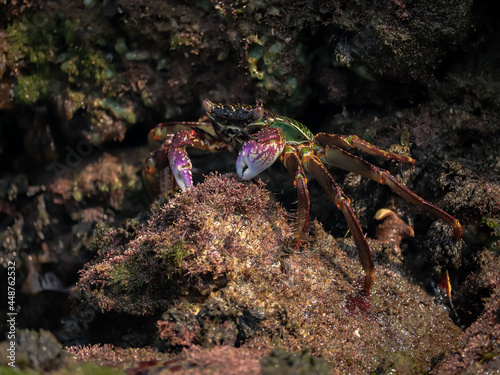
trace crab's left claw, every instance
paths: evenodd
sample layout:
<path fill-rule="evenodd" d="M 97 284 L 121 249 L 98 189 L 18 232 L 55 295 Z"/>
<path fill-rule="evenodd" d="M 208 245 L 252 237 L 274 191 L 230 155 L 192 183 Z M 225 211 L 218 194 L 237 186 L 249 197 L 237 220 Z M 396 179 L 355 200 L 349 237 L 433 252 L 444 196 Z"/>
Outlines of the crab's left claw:
<path fill-rule="evenodd" d="M 265 127 L 256 133 L 257 140 L 250 140 L 245 143 L 238 155 L 236 163 L 237 174 L 244 179 L 251 179 L 272 165 L 282 153 L 286 142 L 283 130 L 279 128 L 269 127 Z"/>
<path fill-rule="evenodd" d="M 186 151 L 186 146 L 194 146 L 193 139 L 197 138 L 195 130 L 181 130 L 175 134 L 171 142 L 171 144 L 168 150 L 168 158 L 171 170 L 177 184 L 182 191 L 185 191 L 189 189 L 193 186 L 192 173 L 191 171 L 192 167 L 191 161 Z"/>

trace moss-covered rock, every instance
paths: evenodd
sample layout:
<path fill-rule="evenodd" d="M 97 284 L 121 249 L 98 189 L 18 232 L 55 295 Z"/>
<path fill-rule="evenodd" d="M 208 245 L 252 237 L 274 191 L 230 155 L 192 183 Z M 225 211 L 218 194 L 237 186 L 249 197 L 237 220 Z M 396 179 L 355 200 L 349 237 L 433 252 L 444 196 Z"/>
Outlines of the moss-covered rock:
<path fill-rule="evenodd" d="M 99 256 L 82 271 L 76 295 L 80 303 L 96 310 L 96 321 L 107 321 L 108 326 L 119 312 L 121 324 L 112 328 L 118 338 L 134 326 L 135 316 L 148 315 L 151 319 L 140 318 L 141 325 L 158 326 L 163 347 L 171 350 L 199 345 L 207 347 L 236 344 L 255 349 L 280 347 L 290 351 L 309 349 L 312 355 L 324 357 L 344 372 L 364 372 L 376 369 L 394 369 L 405 372 L 422 371 L 430 365 L 432 360 L 451 348 L 460 331 L 451 322 L 445 310 L 438 306 L 419 288 L 410 284 L 399 271 L 378 267 L 372 295 L 369 299 L 359 295 L 363 273 L 358 259 L 348 257 L 318 224 L 313 225 L 313 232 L 304 249 L 292 251 L 288 246 L 293 234 L 285 213 L 261 186 L 225 175 L 208 177 L 205 182 L 173 198 L 167 205 L 154 209 L 149 220 L 132 231 L 121 229 L 109 231 L 107 245 L 99 251 Z M 158 322 L 156 316 L 166 310 Z M 156 342 L 151 335 L 149 344 Z M 100 339 L 94 332 L 93 340 Z"/>

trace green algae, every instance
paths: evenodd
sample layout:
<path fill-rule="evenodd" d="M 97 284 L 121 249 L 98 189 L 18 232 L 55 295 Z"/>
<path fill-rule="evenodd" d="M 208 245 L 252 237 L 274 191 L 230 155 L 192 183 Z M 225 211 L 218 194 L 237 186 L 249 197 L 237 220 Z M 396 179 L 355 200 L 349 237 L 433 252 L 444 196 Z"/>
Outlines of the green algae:
<path fill-rule="evenodd" d="M 83 362 L 76 364 L 68 364 L 55 371 L 49 372 L 54 375 L 72 375 L 76 374 L 81 375 L 124 375 L 126 374 L 124 370 L 107 367 L 100 366 L 96 364 L 88 362 Z M 22 369 L 14 368 L 7 366 L 0 366 L 0 373 L 7 375 L 33 375 L 40 374 L 40 372 L 32 369 Z"/>
<path fill-rule="evenodd" d="M 58 69 L 67 74 L 69 82 L 85 82 L 77 79 L 79 76 L 84 79 L 92 79 L 98 84 L 108 84 L 113 75 L 112 70 L 100 51 L 91 45 L 73 45 L 79 26 L 79 20 L 71 21 L 67 19 L 63 21 L 45 12 L 44 23 L 39 25 L 31 22 L 26 18 L 12 23 L 7 28 L 10 47 L 9 54 L 11 59 L 17 61 L 25 59 L 34 65 L 34 71 L 39 70 L 46 72 L 50 71 L 51 76 L 58 76 Z"/>
<path fill-rule="evenodd" d="M 133 124 L 136 122 L 136 116 L 133 107 L 128 103 L 122 103 L 112 98 L 106 98 L 97 101 L 97 106 L 100 108 L 106 109 L 112 112 L 115 117 L 119 119 L 125 119 L 128 123 Z"/>
<path fill-rule="evenodd" d="M 46 75 L 42 74 L 33 74 L 28 76 L 20 76 L 17 81 L 17 83 L 14 88 L 15 95 L 17 100 L 21 103 L 26 104 L 30 104 L 34 103 L 47 95 L 47 88 L 49 85 L 49 80 Z"/>
<path fill-rule="evenodd" d="M 313 356 L 306 352 L 298 353 L 288 352 L 282 349 L 274 349 L 269 355 L 261 360 L 263 375 L 293 375 L 306 374 L 327 375 L 332 373 L 332 365 L 323 358 L 320 358 Z"/>
<path fill-rule="evenodd" d="M 91 80 L 86 82 L 94 82 L 98 85 L 109 85 L 115 73 L 106 61 L 101 52 L 91 48 L 82 49 L 77 48 L 72 51 L 60 56 L 59 61 L 61 71 L 67 74 L 68 83 L 80 83 L 86 80 Z"/>
<path fill-rule="evenodd" d="M 484 217 L 483 216 L 482 221 L 485 225 L 486 224 L 487 227 L 493 230 L 496 234 L 496 236 L 500 236 L 500 218 Z"/>
<path fill-rule="evenodd" d="M 7 40 L 9 44 L 8 64 L 16 64 L 14 88 L 14 101 L 19 104 L 32 105 L 42 102 L 60 102 L 62 96 L 65 105 L 61 107 L 63 120 L 71 120 L 78 109 L 83 109 L 82 114 L 94 116 L 93 106 L 86 101 L 86 97 L 101 96 L 104 91 L 111 97 L 116 93 L 116 75 L 113 64 L 110 63 L 109 54 L 105 56 L 107 47 L 106 42 L 97 37 L 92 43 L 81 43 L 83 23 L 81 18 L 77 17 L 66 18 L 60 13 L 48 7 L 47 11 L 26 14 L 10 23 L 7 28 Z M 120 107 L 110 102 L 109 110 L 115 115 L 135 123 L 135 116 L 127 105 Z M 104 128 L 96 127 L 102 135 L 89 134 L 88 138 L 106 139 L 105 133 L 110 132 L 111 126 Z M 66 136 L 73 137 L 79 131 L 63 122 Z"/>
<path fill-rule="evenodd" d="M 185 246 L 186 242 L 184 240 L 180 239 L 176 241 L 171 245 L 166 247 L 162 247 L 158 249 L 158 255 L 166 262 L 170 263 L 172 267 L 176 268 L 180 266 L 181 262 L 190 254 L 189 248 Z"/>
<path fill-rule="evenodd" d="M 131 258 L 127 261 L 116 265 L 109 273 L 110 280 L 109 281 L 109 285 L 117 292 L 131 293 L 140 291 L 149 280 L 146 272 L 137 265 L 136 259 Z"/>

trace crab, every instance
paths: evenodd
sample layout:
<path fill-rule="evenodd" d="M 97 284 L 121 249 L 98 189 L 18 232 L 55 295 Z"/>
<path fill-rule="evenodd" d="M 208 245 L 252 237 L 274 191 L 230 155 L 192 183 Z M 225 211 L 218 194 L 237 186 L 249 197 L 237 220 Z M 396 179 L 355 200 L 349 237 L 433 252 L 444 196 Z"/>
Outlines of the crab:
<path fill-rule="evenodd" d="M 297 247 L 306 235 L 309 223 L 310 204 L 306 172 L 313 176 L 344 216 L 353 237 L 365 275 L 362 292 L 368 296 L 373 282 L 375 268 L 372 253 L 351 205 L 350 200 L 328 171 L 326 165 L 353 172 L 378 183 L 387 185 L 396 193 L 406 200 L 424 209 L 452 226 L 455 239 L 461 239 L 462 229 L 459 220 L 415 194 L 388 172 L 347 151 L 355 148 L 372 155 L 405 163 L 415 164 L 415 160 L 410 157 L 386 151 L 375 146 L 354 135 L 343 135 L 323 133 L 314 134 L 303 124 L 291 118 L 271 112 L 259 105 L 213 103 L 207 99 L 202 102 L 206 116 L 196 122 L 181 122 L 163 123 L 151 130 L 148 140 L 153 151 L 146 161 L 142 174 L 145 187 L 152 200 L 161 194 L 167 196 L 178 188 L 183 191 L 190 189 L 193 185 L 191 161 L 186 150 L 188 146 L 196 149 L 213 152 L 228 151 L 237 151 L 236 172 L 243 179 L 251 179 L 269 167 L 278 159 L 283 163 L 291 176 L 297 192 L 298 202 L 294 225 L 294 243 Z"/>

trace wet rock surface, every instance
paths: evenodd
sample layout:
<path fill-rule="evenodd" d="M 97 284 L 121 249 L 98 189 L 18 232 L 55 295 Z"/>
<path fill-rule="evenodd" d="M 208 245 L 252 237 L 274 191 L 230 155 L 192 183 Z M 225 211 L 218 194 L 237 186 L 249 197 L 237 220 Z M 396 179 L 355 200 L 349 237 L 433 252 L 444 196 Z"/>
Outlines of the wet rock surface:
<path fill-rule="evenodd" d="M 19 367 L 40 371 L 93 373 L 99 366 L 110 373 L 157 373 L 162 371 L 244 373 L 243 367 L 266 373 L 317 372 L 490 373 L 499 369 L 498 264 L 500 229 L 500 82 L 497 41 L 500 8 L 493 2 L 397 2 L 367 5 L 358 2 L 200 1 L 193 5 L 179 1 L 33 2 L 0 0 L 0 278 L 6 281 L 9 262 L 15 263 Z M 464 242 L 453 241 L 450 228 L 397 197 L 390 190 L 352 174 L 333 170 L 333 175 L 351 199 L 374 254 L 377 269 L 373 293 L 369 299 L 357 296 L 362 270 L 343 217 L 313 180 L 310 185 L 312 219 L 309 241 L 296 251 L 287 246 L 296 195 L 288 175 L 279 163 L 261 175 L 268 189 L 292 215 L 287 213 L 260 187 L 224 176 L 212 177 L 193 195 L 150 206 L 140 182 L 140 170 L 147 155 L 147 132 L 159 121 L 195 121 L 201 116 L 200 103 L 205 97 L 214 101 L 256 103 L 304 122 L 314 132 L 354 134 L 382 148 L 411 155 L 418 161 L 413 167 L 358 154 L 390 172 L 419 195 L 458 218 L 464 227 Z M 210 171 L 234 171 L 234 155 L 194 155 L 195 181 L 202 182 Z M 390 206 L 397 218 L 377 233 L 376 211 Z M 451 300 L 439 288 L 438 282 L 446 271 L 450 276 Z M 207 188 L 224 203 L 202 210 L 210 204 Z M 2 280 L 2 301 L 9 296 Z M 5 317 L 8 304 L 2 302 L 0 312 Z M 207 212 L 219 219 L 206 222 Z M 214 194 L 215 185 L 225 189 Z"/>
<path fill-rule="evenodd" d="M 480 301 L 485 305 L 480 310 L 482 315 L 466 329 L 459 342 L 458 347 L 446 355 L 444 359 L 433 372 L 434 374 L 461 373 L 489 374 L 500 370 L 500 304 L 499 287 L 500 283 L 498 270 L 499 264 L 499 257 L 492 259 L 486 254 L 482 254 L 482 258 L 487 258 L 483 267 L 479 273 L 470 275 L 463 287 L 473 294 L 488 295 Z"/>

